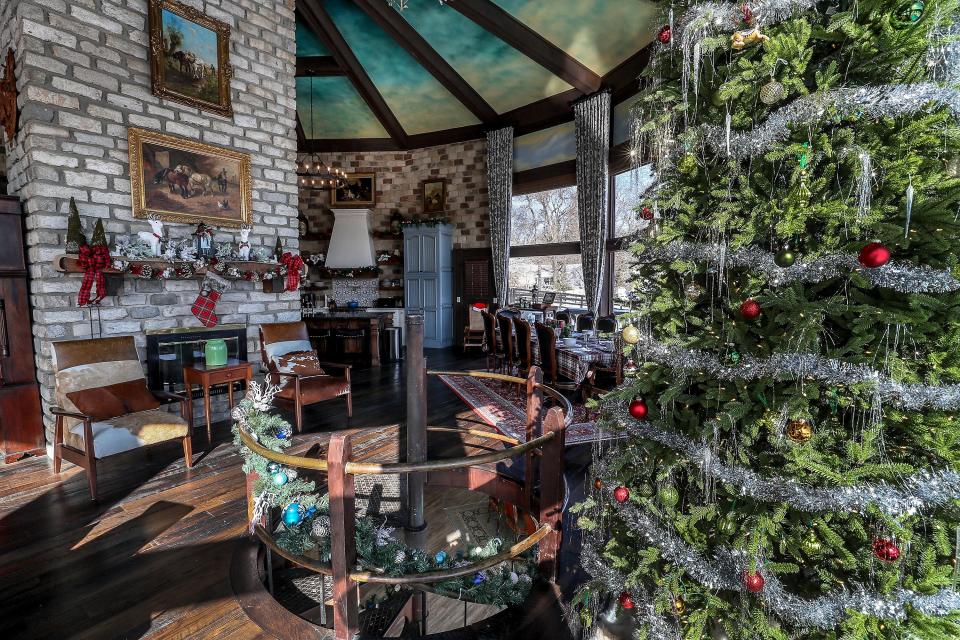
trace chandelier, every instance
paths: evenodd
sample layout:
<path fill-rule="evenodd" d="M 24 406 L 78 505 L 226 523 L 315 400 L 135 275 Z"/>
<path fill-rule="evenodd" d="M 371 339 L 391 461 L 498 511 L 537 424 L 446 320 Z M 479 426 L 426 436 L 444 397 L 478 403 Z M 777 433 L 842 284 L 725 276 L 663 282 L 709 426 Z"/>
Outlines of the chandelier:
<path fill-rule="evenodd" d="M 296 165 L 296 172 L 300 179 L 300 186 L 305 187 L 312 187 L 324 189 L 338 189 L 345 186 L 347 175 L 342 169 L 330 167 L 320 159 L 319 154 L 315 152 L 303 157 Z M 310 117 L 311 135 L 313 132 L 314 120 L 313 97 L 313 77 L 310 77 Z"/>
<path fill-rule="evenodd" d="M 387 3 L 401 11 L 405 10 L 407 8 L 409 0 L 387 0 Z M 444 5 L 452 0 L 438 0 L 440 5 Z"/>

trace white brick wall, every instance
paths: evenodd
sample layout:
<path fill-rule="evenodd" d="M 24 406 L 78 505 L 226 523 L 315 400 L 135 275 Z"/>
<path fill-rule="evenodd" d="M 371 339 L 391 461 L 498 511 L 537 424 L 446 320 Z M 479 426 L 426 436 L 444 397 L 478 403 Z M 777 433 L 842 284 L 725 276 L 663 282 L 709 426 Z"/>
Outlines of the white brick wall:
<path fill-rule="evenodd" d="M 45 402 L 52 398 L 50 340 L 91 336 L 89 311 L 75 307 L 80 275 L 56 273 L 49 262 L 64 245 L 69 197 L 75 197 L 89 238 L 96 217 L 102 218 L 109 237 L 150 229 L 145 221 L 132 220 L 126 134 L 127 126 L 145 127 L 252 153 L 254 211 L 251 243 L 272 248 L 279 234 L 290 248 L 297 248 L 297 211 L 295 111 L 295 50 L 293 0 L 186 0 L 191 5 L 231 25 L 231 62 L 235 71 L 231 89 L 235 117 L 227 119 L 153 96 L 150 88 L 146 0 L 0 0 L 0 51 L 12 45 L 17 57 L 21 121 L 17 142 L 8 146 L 9 192 L 20 196 L 25 207 L 38 373 Z M 103 335 L 135 334 L 142 344 L 145 330 L 200 325 L 188 310 L 198 291 L 198 281 L 158 282 L 126 279 L 120 296 L 105 299 L 100 316 Z M 257 285 L 236 282 L 217 309 L 222 322 L 256 323 L 299 318 L 298 294 L 263 294 Z M 189 225 L 167 225 L 170 237 L 184 237 L 193 230 Z M 233 231 L 219 230 L 217 240 L 234 240 Z M 250 327 L 251 348 L 257 327 Z M 99 331 L 94 313 L 93 335 Z"/>

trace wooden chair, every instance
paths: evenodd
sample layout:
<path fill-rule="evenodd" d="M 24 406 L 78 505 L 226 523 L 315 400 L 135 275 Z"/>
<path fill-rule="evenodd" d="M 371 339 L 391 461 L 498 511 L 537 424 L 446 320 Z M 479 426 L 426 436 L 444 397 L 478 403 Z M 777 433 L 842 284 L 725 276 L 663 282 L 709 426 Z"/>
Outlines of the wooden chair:
<path fill-rule="evenodd" d="M 558 389 L 568 391 L 577 391 L 580 386 L 577 382 L 559 376 L 556 345 L 557 339 L 553 329 L 537 321 L 535 328 L 538 338 L 538 345 L 541 357 L 541 366 L 546 383 Z"/>
<path fill-rule="evenodd" d="M 481 316 L 484 323 L 484 341 L 487 358 L 487 370 L 499 370 L 502 365 L 503 355 L 498 343 L 497 332 L 497 321 L 493 314 L 486 311 L 481 311 Z"/>
<path fill-rule="evenodd" d="M 602 397 L 622 384 L 624 379 L 623 370 L 623 358 L 624 344 L 621 336 L 617 335 L 613 339 L 614 349 L 614 359 L 610 367 L 595 365 L 591 367 L 583 384 L 583 394 L 585 398 L 597 398 Z"/>
<path fill-rule="evenodd" d="M 554 319 L 558 322 L 563 322 L 567 325 L 572 325 L 574 318 L 574 314 L 566 309 L 556 311 L 554 315 Z"/>
<path fill-rule="evenodd" d="M 531 332 L 531 328 L 529 322 L 519 317 L 514 317 L 513 320 L 518 358 L 519 376 L 526 376 L 533 364 L 533 358 Z"/>
<path fill-rule="evenodd" d="M 576 320 L 576 329 L 578 332 L 583 331 L 589 331 L 595 329 L 595 317 L 593 313 L 583 313 L 578 316 Z"/>
<path fill-rule="evenodd" d="M 55 418 L 53 450 L 54 473 L 59 474 L 63 458 L 85 469 L 92 501 L 97 501 L 97 461 L 112 455 L 158 443 L 178 439 L 182 441 L 184 459 L 188 468 L 192 466 L 192 414 L 187 396 L 168 392 L 148 390 L 141 362 L 132 336 L 53 342 L 53 361 L 55 380 L 55 406 L 50 408 Z M 162 404 L 180 403 L 180 416 L 161 409 Z"/>
<path fill-rule="evenodd" d="M 513 372 L 516 360 L 516 344 L 513 332 L 513 321 L 514 315 L 503 312 L 500 312 L 496 317 L 500 332 L 500 338 L 503 354 L 503 364 L 505 371 L 509 374 Z"/>
<path fill-rule="evenodd" d="M 275 398 L 276 402 L 292 406 L 295 416 L 295 428 L 298 433 L 302 431 L 302 413 L 303 407 L 341 397 L 346 397 L 347 416 L 348 422 L 352 416 L 351 365 L 316 361 L 305 322 L 299 322 L 262 324 L 259 329 L 262 361 L 269 372 L 272 384 L 281 385 L 281 389 Z M 327 369 L 337 369 L 343 372 L 342 376 L 329 375 Z"/>
<path fill-rule="evenodd" d="M 468 307 L 468 322 L 464 330 L 463 349 L 465 353 L 468 348 L 483 348 L 484 344 L 484 333 L 485 329 L 484 320 L 481 314 L 486 307 L 486 304 L 481 302 L 475 302 Z"/>
<path fill-rule="evenodd" d="M 611 315 L 599 317 L 596 322 L 596 329 L 598 333 L 607 334 L 615 333 L 617 329 L 617 322 L 615 316 L 611 314 Z"/>

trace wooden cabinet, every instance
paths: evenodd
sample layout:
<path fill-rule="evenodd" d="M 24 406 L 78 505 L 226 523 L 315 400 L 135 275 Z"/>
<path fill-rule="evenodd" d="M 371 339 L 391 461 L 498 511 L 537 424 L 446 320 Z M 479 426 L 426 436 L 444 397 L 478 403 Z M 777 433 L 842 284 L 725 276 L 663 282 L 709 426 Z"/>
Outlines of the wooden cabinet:
<path fill-rule="evenodd" d="M 43 425 L 38 386 L 36 380 L 27 276 L 25 265 L 24 237 L 19 202 L 16 198 L 2 196 L 0 200 L 0 454 L 7 463 L 29 454 L 40 454 L 44 453 Z"/>
<path fill-rule="evenodd" d="M 407 226 L 404 230 L 404 259 L 405 313 L 422 315 L 424 319 L 424 347 L 429 348 L 445 348 L 453 345 L 453 302 L 452 239 L 453 229 L 451 225 Z"/>

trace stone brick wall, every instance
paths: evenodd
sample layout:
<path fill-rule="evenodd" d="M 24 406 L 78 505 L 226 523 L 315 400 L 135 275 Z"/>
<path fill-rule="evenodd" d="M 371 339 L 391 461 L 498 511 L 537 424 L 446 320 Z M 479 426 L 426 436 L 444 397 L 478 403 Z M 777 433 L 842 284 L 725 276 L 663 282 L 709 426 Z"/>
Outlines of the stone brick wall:
<path fill-rule="evenodd" d="M 273 246 L 279 234 L 290 248 L 297 248 L 297 186 L 296 181 L 294 0 L 184 0 L 190 5 L 231 26 L 230 59 L 234 72 L 231 89 L 235 115 L 230 120 L 153 96 L 150 87 L 146 0 L 0 0 L 0 50 L 13 45 L 17 55 L 21 126 L 16 143 L 8 148 L 9 192 L 21 196 L 26 213 L 38 371 L 44 400 L 52 397 L 51 340 L 114 334 L 134 334 L 142 344 L 146 330 L 200 326 L 189 310 L 200 288 L 197 279 L 165 282 L 125 279 L 120 295 L 105 299 L 99 317 L 75 306 L 81 276 L 55 272 L 50 261 L 63 250 L 69 198 L 75 196 L 88 236 L 96 218 L 102 218 L 109 239 L 149 229 L 147 222 L 132 219 L 127 142 L 127 126 L 157 130 L 247 152 L 252 155 L 253 217 L 252 245 Z M 248 323 L 252 349 L 258 323 L 300 318 L 298 294 L 265 294 L 257 284 L 233 283 L 218 307 L 221 323 Z M 174 238 L 188 236 L 192 226 L 167 224 L 167 234 Z M 217 241 L 234 240 L 232 230 L 218 230 Z"/>
<path fill-rule="evenodd" d="M 377 181 L 376 204 L 373 209 L 372 230 L 388 231 L 391 216 L 397 211 L 407 220 L 423 214 L 421 182 L 430 178 L 445 178 L 447 182 L 447 214 L 455 228 L 454 248 L 480 248 L 489 246 L 489 228 L 486 177 L 486 140 L 477 140 L 402 152 L 338 152 L 320 154 L 323 161 L 352 173 L 375 172 Z M 300 194 L 300 208 L 307 216 L 313 233 L 328 234 L 333 228 L 333 214 L 329 209 L 329 192 L 305 189 Z M 400 241 L 388 238 L 374 240 L 377 252 L 400 248 Z M 305 251 L 326 251 L 327 241 L 303 241 L 302 246 Z M 382 278 L 401 278 L 402 268 L 382 269 Z M 394 296 L 399 292 L 382 292 L 384 296 Z"/>

